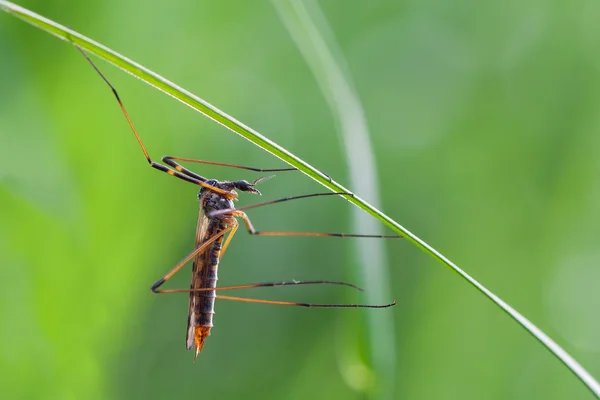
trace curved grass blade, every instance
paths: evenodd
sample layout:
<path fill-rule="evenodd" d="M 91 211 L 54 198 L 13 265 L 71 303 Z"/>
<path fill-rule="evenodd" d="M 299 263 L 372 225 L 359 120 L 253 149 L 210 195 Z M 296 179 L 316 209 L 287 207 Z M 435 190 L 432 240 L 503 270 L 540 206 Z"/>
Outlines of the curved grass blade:
<path fill-rule="evenodd" d="M 272 3 L 315 77 L 336 121 L 343 143 L 352 186 L 360 193 L 368 193 L 373 203 L 378 204 L 380 190 L 373 152 L 364 110 L 349 74 L 343 67 L 345 63 L 328 23 L 317 2 L 305 2 L 301 0 L 272 0 Z M 344 330 L 345 334 L 359 336 L 353 340 L 365 341 L 369 359 L 364 361 L 365 377 L 374 376 L 360 390 L 349 377 L 349 372 L 343 373 L 349 386 L 362 391 L 371 399 L 395 399 L 396 354 L 393 313 L 366 313 L 366 333 L 359 330 Z M 390 297 L 390 275 L 383 241 L 370 242 L 358 242 L 354 247 L 358 262 L 352 263 L 365 286 L 367 301 L 374 304 L 384 303 Z M 382 234 L 380 225 L 361 210 L 353 208 L 353 224 L 355 229 Z M 339 362 L 341 369 L 355 368 L 361 357 L 357 354 L 347 355 L 353 351 L 358 354 L 356 346 L 347 346 Z M 346 358 L 352 360 L 349 364 L 343 362 Z"/>
<path fill-rule="evenodd" d="M 98 43 L 57 23 L 10 2 L 0 0 L 0 8 L 9 13 L 59 38 L 76 44 L 91 53 L 117 66 L 125 71 L 173 97 L 241 136 L 304 173 L 311 178 L 332 191 L 349 193 L 350 191 L 290 152 L 203 100 L 153 72 Z M 600 400 L 600 383 L 571 356 L 547 335 L 517 311 L 436 250 L 414 234 L 358 196 L 342 196 L 347 200 L 376 218 L 423 251 L 456 273 L 503 310 L 532 335 L 564 364 Z"/>

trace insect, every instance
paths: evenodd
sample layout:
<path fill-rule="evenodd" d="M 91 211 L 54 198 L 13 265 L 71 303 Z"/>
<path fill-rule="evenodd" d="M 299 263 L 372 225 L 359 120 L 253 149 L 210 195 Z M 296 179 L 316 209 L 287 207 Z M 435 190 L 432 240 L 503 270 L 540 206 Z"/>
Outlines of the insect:
<path fill-rule="evenodd" d="M 217 291 L 279 286 L 324 284 L 345 286 L 360 290 L 357 286 L 348 283 L 322 280 L 314 281 L 299 281 L 273 282 L 217 287 L 217 271 L 220 259 L 227 249 L 239 226 L 237 218 L 241 218 L 249 234 L 264 236 L 321 236 L 375 238 L 400 238 L 400 236 L 305 232 L 256 231 L 244 210 L 287 201 L 320 196 L 352 196 L 352 193 L 317 193 L 284 198 L 236 208 L 233 202 L 238 196 L 237 191 L 255 194 L 261 194 L 255 187 L 273 176 L 265 176 L 250 183 L 244 180 L 232 181 L 219 181 L 206 178 L 182 166 L 179 162 L 187 162 L 220 166 L 262 172 L 272 172 L 293 171 L 297 168 L 262 169 L 202 160 L 167 156 L 162 158 L 163 164 L 152 161 L 125 108 L 116 90 L 109 81 L 81 48 L 76 46 L 89 63 L 111 89 L 147 161 L 151 167 L 200 187 L 198 197 L 200 204 L 200 213 L 197 226 L 194 250 L 178 263 L 167 273 L 152 285 L 151 290 L 155 293 L 189 293 L 189 311 L 186 338 L 186 349 L 195 351 L 194 360 L 202 349 L 205 341 L 211 332 L 215 299 L 219 299 L 268 304 L 307 307 L 336 308 L 386 308 L 394 306 L 397 302 L 381 305 L 349 304 L 323 304 L 265 300 L 221 295 L 216 295 Z M 186 264 L 193 260 L 192 281 L 189 289 L 158 289 L 172 277 Z"/>

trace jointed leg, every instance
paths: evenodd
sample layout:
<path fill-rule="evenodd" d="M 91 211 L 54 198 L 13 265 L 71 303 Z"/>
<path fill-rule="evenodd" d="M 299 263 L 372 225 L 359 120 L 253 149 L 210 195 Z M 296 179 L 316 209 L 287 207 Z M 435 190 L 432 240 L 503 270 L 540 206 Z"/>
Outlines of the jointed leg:
<path fill-rule="evenodd" d="M 294 168 L 290 168 L 268 169 L 256 168 L 231 164 L 194 159 L 179 157 L 166 156 L 161 159 L 166 164 L 171 166 L 176 170 L 190 175 L 191 176 L 195 177 L 196 174 L 186 169 L 174 160 L 180 161 L 196 163 L 211 165 L 228 167 L 241 169 L 253 171 L 258 172 L 273 172 L 294 171 L 298 169 Z"/>
<path fill-rule="evenodd" d="M 289 282 L 275 282 L 230 286 L 211 288 L 179 289 L 175 289 L 157 290 L 156 293 L 186 293 L 193 292 L 216 291 L 232 290 L 265 287 L 296 285 L 325 284 L 339 285 L 351 287 L 363 291 L 354 285 L 342 282 L 322 281 L 291 281 Z M 387 308 L 396 305 L 395 301 L 389 304 L 381 305 L 347 304 L 327 304 L 283 301 L 277 301 L 237 297 L 220 295 L 216 295 L 217 299 L 266 304 L 306 307 L 323 308 Z"/>
<path fill-rule="evenodd" d="M 233 218 L 230 220 L 232 220 L 230 228 L 230 232 L 225 241 L 222 248 L 221 253 L 221 257 L 223 256 L 230 242 L 237 230 L 239 225 L 237 221 Z"/>
<path fill-rule="evenodd" d="M 326 304 L 310 303 L 298 302 L 280 301 L 276 301 L 257 299 L 228 296 L 218 295 L 215 297 L 219 299 L 236 301 L 253 303 L 268 304 L 278 305 L 295 306 L 311 308 L 388 308 L 396 305 L 396 301 L 389 304 L 381 305 L 348 304 Z"/>
<path fill-rule="evenodd" d="M 192 177 L 197 176 L 194 172 L 187 169 L 183 167 L 174 160 L 182 161 L 187 162 L 199 163 L 209 165 L 221 166 L 241 169 L 253 171 L 258 172 L 274 172 L 297 171 L 298 169 L 293 167 L 289 168 L 267 169 L 244 166 L 232 164 L 208 161 L 204 160 L 192 159 L 180 157 L 176 157 L 166 156 L 168 157 L 163 157 L 162 161 L 176 169 L 176 170 L 187 174 Z M 332 183 L 332 178 L 328 175 L 322 172 L 321 173 Z"/>
<path fill-rule="evenodd" d="M 253 226 L 248 217 L 243 211 L 249 209 L 256 208 L 264 206 L 293 200 L 315 197 L 328 196 L 353 196 L 353 193 L 343 192 L 329 192 L 325 193 L 317 193 L 290 197 L 259 203 L 238 208 L 221 210 L 212 213 L 207 217 L 212 218 L 221 215 L 230 215 L 242 218 L 243 219 L 249 233 L 253 235 L 268 236 L 320 236 L 343 237 L 368 238 L 380 238 L 393 239 L 402 238 L 402 236 L 394 235 L 371 235 L 355 234 L 333 233 L 298 232 L 261 231 L 256 231 Z"/>
<path fill-rule="evenodd" d="M 202 251 L 209 245 L 232 229 L 228 228 L 214 235 L 206 241 L 202 243 L 202 245 L 193 251 L 187 256 L 177 264 L 168 272 L 156 282 L 155 282 L 151 288 L 152 292 L 159 293 L 162 292 L 156 289 L 163 284 L 168 280 L 176 273 L 187 263 L 198 254 Z"/>
<path fill-rule="evenodd" d="M 231 215 L 242 218 L 246 226 L 248 231 L 251 235 L 264 236 L 300 236 L 333 237 L 341 237 L 364 238 L 376 238 L 395 239 L 402 238 L 401 236 L 393 235 L 370 235 L 356 234 L 334 233 L 306 232 L 291 232 L 269 231 L 256 231 L 247 215 L 242 211 L 236 210 L 232 210 Z"/>
<path fill-rule="evenodd" d="M 213 288 L 175 289 L 171 289 L 157 290 L 156 293 L 187 293 L 194 292 L 217 291 L 247 289 L 265 287 L 294 286 L 297 285 L 310 285 L 323 284 L 343 286 L 349 287 L 360 291 L 364 290 L 352 284 L 343 282 L 333 281 L 327 281 L 321 280 L 319 281 L 295 281 L 273 282 L 228 286 L 224 286 Z"/>
<path fill-rule="evenodd" d="M 294 196 L 273 200 L 250 205 L 249 205 L 234 209 L 237 211 L 241 211 L 256 208 L 273 204 L 280 203 L 288 201 L 309 198 L 315 197 L 336 196 L 348 196 L 350 197 L 355 196 L 351 193 L 347 192 L 328 192 L 324 193 L 316 193 L 304 195 Z M 207 216 L 211 218 L 221 215 L 231 215 L 232 209 L 225 209 L 216 211 Z"/>
<path fill-rule="evenodd" d="M 173 170 L 159 163 L 152 161 L 147 150 L 144 145 L 131 120 L 123 104 L 117 91 L 88 56 L 83 49 L 76 45 L 75 46 L 81 53 L 110 88 L 114 95 L 139 145 L 143 152 L 146 159 L 150 166 L 156 169 L 169 174 L 170 175 L 194 184 L 208 188 L 216 192 L 229 197 L 229 193 L 220 189 L 204 183 L 208 179 L 196 174 L 189 174 L 183 173 L 178 170 Z"/>
<path fill-rule="evenodd" d="M 295 200 L 309 198 L 317 197 L 336 196 L 344 196 L 353 197 L 354 195 L 353 193 L 345 192 L 327 192 L 323 193 L 315 193 L 303 195 L 287 197 L 245 206 L 235 209 L 238 210 L 246 210 L 279 203 Z M 217 215 L 221 213 L 227 213 L 227 210 L 222 210 L 217 213 L 212 214 Z"/>

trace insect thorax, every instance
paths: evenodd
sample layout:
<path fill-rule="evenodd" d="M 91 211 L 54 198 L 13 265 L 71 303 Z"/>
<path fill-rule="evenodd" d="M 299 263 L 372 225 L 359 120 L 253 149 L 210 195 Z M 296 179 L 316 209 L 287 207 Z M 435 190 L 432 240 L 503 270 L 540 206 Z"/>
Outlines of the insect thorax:
<path fill-rule="evenodd" d="M 198 197 L 202 205 L 203 210 L 206 216 L 216 211 L 235 208 L 233 201 L 220 194 L 213 191 L 208 188 L 202 187 L 198 194 Z M 228 183 L 230 182 L 219 182 L 215 180 L 208 180 L 206 183 L 217 188 L 233 192 L 233 190 Z"/>

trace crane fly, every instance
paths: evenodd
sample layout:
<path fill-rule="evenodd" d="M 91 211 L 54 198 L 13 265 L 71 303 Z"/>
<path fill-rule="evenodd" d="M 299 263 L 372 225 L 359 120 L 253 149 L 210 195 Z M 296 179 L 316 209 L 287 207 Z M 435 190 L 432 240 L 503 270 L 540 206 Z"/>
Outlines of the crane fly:
<path fill-rule="evenodd" d="M 278 172 L 298 170 L 294 168 L 263 169 L 203 160 L 167 156 L 162 158 L 163 164 L 153 161 L 135 128 L 115 88 L 81 48 L 75 45 L 94 69 L 111 89 L 147 161 L 151 167 L 200 187 L 198 195 L 200 210 L 196 233 L 194 250 L 151 286 L 151 291 L 155 293 L 189 293 L 189 311 L 186 338 L 186 349 L 195 350 L 194 361 L 203 347 L 213 325 L 214 305 L 215 299 L 290 306 L 330 308 L 386 308 L 394 306 L 396 302 L 380 305 L 352 304 L 324 304 L 266 300 L 250 298 L 217 295 L 216 291 L 222 291 L 265 287 L 326 284 L 350 287 L 362 291 L 358 286 L 343 282 L 319 280 L 315 281 L 298 281 L 274 282 L 217 287 L 217 271 L 220 259 L 227 249 L 239 226 L 237 218 L 241 218 L 250 235 L 267 236 L 309 236 L 332 237 L 377 238 L 401 238 L 401 236 L 306 232 L 256 231 L 244 210 L 266 206 L 272 204 L 305 198 L 327 196 L 353 196 L 353 193 L 339 192 L 317 193 L 284 198 L 236 208 L 233 201 L 238 197 L 237 191 L 253 194 L 262 194 L 254 187 L 273 176 L 260 177 L 251 183 L 245 180 L 229 181 L 220 181 L 206 178 L 182 166 L 179 162 L 186 162 L 236 168 L 258 172 Z M 190 289 L 158 289 L 172 277 L 186 264 L 193 260 L 192 279 Z"/>

